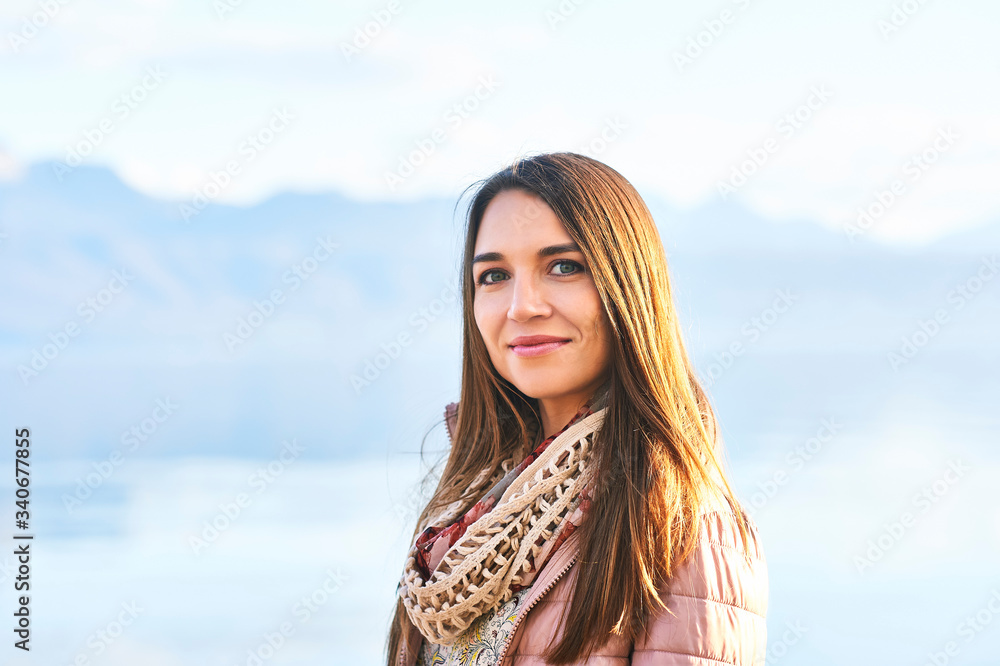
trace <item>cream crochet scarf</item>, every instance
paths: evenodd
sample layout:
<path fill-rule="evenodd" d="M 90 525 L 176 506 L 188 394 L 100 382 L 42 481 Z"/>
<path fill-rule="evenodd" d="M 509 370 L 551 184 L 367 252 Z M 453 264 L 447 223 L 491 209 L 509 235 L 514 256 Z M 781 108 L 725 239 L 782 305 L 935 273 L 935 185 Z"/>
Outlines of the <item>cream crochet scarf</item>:
<path fill-rule="evenodd" d="M 552 545 L 578 507 L 581 491 L 591 479 L 592 467 L 588 464 L 594 436 L 602 424 L 607 408 L 603 407 L 567 428 L 511 482 L 495 506 L 468 527 L 462 537 L 446 552 L 428 580 L 423 580 L 415 562 L 415 546 L 409 552 L 398 591 L 410 620 L 427 640 L 440 645 L 449 645 L 479 617 L 512 597 L 512 585 L 527 587 L 544 564 Z"/>

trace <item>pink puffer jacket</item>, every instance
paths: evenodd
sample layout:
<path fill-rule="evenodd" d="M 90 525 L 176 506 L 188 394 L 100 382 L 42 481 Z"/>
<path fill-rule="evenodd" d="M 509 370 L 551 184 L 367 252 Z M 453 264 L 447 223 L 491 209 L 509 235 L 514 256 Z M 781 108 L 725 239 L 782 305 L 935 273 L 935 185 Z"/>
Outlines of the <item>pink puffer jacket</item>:
<path fill-rule="evenodd" d="M 633 643 L 614 637 L 581 664 L 606 666 L 631 664 L 649 666 L 717 666 L 724 664 L 743 666 L 763 666 L 766 649 L 766 612 L 768 600 L 767 566 L 756 526 L 750 519 L 749 556 L 745 555 L 733 512 L 717 505 L 702 514 L 701 530 L 694 552 L 671 580 L 669 595 L 664 596 L 669 611 L 661 611 L 652 618 L 647 634 Z M 515 628 L 499 662 L 503 666 L 539 666 L 547 663 L 540 655 L 563 634 L 562 618 L 571 599 L 577 571 L 574 565 L 578 555 L 578 532 L 574 532 L 553 555 L 536 577 L 515 621 Z M 414 666 L 416 649 L 399 659 L 400 666 Z M 413 627 L 408 644 L 419 647 L 421 636 Z"/>
<path fill-rule="evenodd" d="M 667 606 L 674 616 L 663 610 L 654 616 L 648 634 L 633 644 L 614 637 L 582 663 L 605 666 L 624 664 L 670 666 L 763 665 L 766 648 L 766 629 L 765 620 L 768 592 L 766 565 L 755 526 L 751 531 L 751 557 L 748 562 L 739 551 L 741 543 L 732 512 L 712 512 L 703 515 L 701 538 L 692 556 L 673 578 Z M 535 666 L 547 663 L 541 656 L 551 640 L 561 638 L 563 630 L 561 619 L 571 599 L 576 576 L 577 543 L 572 534 L 545 566 L 532 586 L 503 659 L 504 666 Z"/>

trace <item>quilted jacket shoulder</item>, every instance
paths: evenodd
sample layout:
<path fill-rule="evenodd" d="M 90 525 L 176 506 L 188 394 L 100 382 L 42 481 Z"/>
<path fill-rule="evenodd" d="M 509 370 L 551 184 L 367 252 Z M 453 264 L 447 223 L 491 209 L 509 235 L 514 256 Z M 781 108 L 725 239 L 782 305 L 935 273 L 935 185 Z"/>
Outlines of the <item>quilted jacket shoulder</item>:
<path fill-rule="evenodd" d="M 630 664 L 649 666 L 716 666 L 723 664 L 738 666 L 763 666 L 766 649 L 766 612 L 768 600 L 768 585 L 766 564 L 756 525 L 750 520 L 749 556 L 743 551 L 735 516 L 731 511 L 714 510 L 703 514 L 701 530 L 694 552 L 671 580 L 665 601 L 668 609 L 659 612 L 652 618 L 645 634 L 632 644 L 619 637 L 613 637 L 581 664 L 608 666 Z M 547 663 L 542 656 L 550 642 L 560 639 L 564 630 L 562 619 L 571 600 L 576 578 L 575 564 L 526 614 L 511 640 L 503 664 L 514 666 L 540 666 Z M 564 545 L 576 550 L 576 539 L 570 538 Z M 543 577 L 541 571 L 538 583 L 544 584 Z"/>
<path fill-rule="evenodd" d="M 692 557 L 678 571 L 671 582 L 666 611 L 658 613 L 646 636 L 636 642 L 630 663 L 640 665 L 685 665 L 717 663 L 745 666 L 763 666 L 766 650 L 766 615 L 768 600 L 768 581 L 766 563 L 757 527 L 749 517 L 749 553 L 744 552 L 734 513 L 730 511 L 713 511 L 703 515 L 701 536 Z"/>

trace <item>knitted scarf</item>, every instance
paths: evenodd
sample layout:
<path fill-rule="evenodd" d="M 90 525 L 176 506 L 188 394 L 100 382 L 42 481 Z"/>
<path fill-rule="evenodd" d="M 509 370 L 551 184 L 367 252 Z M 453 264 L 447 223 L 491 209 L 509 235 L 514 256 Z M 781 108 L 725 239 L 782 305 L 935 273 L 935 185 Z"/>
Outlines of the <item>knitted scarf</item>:
<path fill-rule="evenodd" d="M 581 522 L 589 505 L 588 483 L 592 477 L 589 461 L 594 435 L 599 430 L 606 412 L 602 400 L 591 400 L 598 409 L 593 412 L 589 403 L 558 433 L 545 440 L 489 490 L 487 494 L 461 517 L 454 521 L 451 508 L 420 534 L 409 552 L 397 593 L 402 599 L 408 617 L 426 639 L 441 646 L 453 643 L 476 619 L 530 585 L 551 555 Z"/>

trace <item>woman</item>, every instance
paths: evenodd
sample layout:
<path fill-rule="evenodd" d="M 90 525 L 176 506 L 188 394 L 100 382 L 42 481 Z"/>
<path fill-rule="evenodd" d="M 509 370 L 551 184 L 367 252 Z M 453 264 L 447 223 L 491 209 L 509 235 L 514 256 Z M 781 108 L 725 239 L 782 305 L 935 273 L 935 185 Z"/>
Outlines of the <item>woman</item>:
<path fill-rule="evenodd" d="M 399 586 L 397 607 L 388 642 L 388 666 L 447 664 L 764 664 L 767 567 L 754 523 L 742 510 L 725 476 L 714 414 L 685 351 L 671 293 L 664 251 L 651 215 L 637 192 L 619 173 L 600 162 L 571 152 L 524 158 L 484 181 L 469 206 L 463 265 L 463 362 L 460 401 L 445 408 L 452 448 L 435 493 L 420 516 Z"/>

